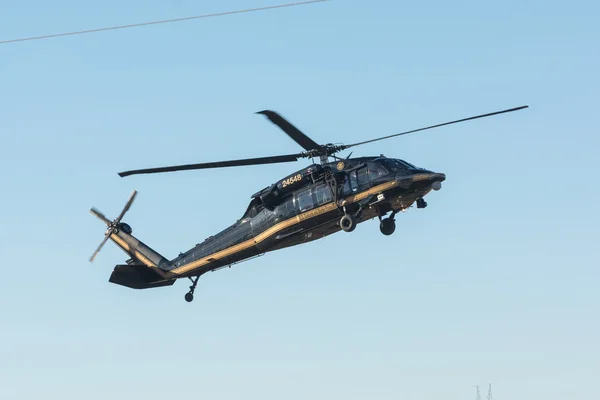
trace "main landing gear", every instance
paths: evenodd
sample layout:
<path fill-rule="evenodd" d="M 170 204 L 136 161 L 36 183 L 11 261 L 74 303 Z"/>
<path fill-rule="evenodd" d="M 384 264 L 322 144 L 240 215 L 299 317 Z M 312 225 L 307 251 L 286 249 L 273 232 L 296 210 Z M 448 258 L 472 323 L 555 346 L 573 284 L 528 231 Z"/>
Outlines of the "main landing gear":
<path fill-rule="evenodd" d="M 378 217 L 380 221 L 380 231 L 385 235 L 390 235 L 394 233 L 396 227 L 394 218 L 396 214 L 396 211 L 391 210 L 391 206 L 386 209 L 378 206 Z M 357 219 L 361 216 L 362 209 L 360 209 L 355 213 L 348 213 L 344 207 L 345 214 L 340 218 L 339 224 L 342 230 L 346 232 L 352 232 L 356 228 L 357 224 Z M 382 218 L 388 211 L 392 211 L 390 216 L 386 218 Z"/>
<path fill-rule="evenodd" d="M 356 219 L 352 214 L 350 214 L 346 213 L 341 219 L 339 223 L 342 230 L 346 232 L 351 232 L 355 229 L 357 224 Z"/>
<path fill-rule="evenodd" d="M 190 281 L 192 281 L 192 286 L 190 286 L 190 290 L 189 292 L 185 294 L 185 300 L 188 302 L 192 302 L 194 297 L 193 294 L 195 290 L 199 277 L 200 276 L 194 277 L 196 278 L 189 277 Z"/>

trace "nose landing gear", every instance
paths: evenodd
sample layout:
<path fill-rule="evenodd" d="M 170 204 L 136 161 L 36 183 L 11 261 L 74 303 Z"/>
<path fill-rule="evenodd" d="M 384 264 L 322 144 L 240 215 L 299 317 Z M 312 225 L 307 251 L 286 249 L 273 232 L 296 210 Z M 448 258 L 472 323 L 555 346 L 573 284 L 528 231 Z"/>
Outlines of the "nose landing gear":
<path fill-rule="evenodd" d="M 381 212 L 378 216 L 380 221 L 380 229 L 381 233 L 387 236 L 393 234 L 396 228 L 395 219 L 396 212 L 394 211 L 393 210 L 390 216 L 386 218 L 382 218 Z"/>
<path fill-rule="evenodd" d="M 389 218 L 382 219 L 380 223 L 380 230 L 382 234 L 386 235 L 390 235 L 394 233 L 396 227 L 395 224 L 395 220 L 391 218 L 393 217 L 387 217 Z"/>

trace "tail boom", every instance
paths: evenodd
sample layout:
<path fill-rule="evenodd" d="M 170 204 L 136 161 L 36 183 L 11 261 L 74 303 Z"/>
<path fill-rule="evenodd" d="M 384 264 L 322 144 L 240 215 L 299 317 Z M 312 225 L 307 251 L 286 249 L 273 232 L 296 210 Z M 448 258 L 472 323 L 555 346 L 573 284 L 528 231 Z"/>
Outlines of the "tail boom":
<path fill-rule="evenodd" d="M 107 226 L 105 237 L 90 259 L 91 263 L 103 246 L 109 239 L 132 258 L 124 265 L 116 265 L 110 277 L 109 282 L 137 289 L 149 288 L 172 285 L 176 279 L 170 271 L 171 263 L 161 255 L 133 236 L 131 226 L 120 221 L 132 204 L 137 192 L 134 190 L 119 216 L 112 222 L 99 211 L 94 208 L 90 210 L 92 214 L 104 222 Z"/>
<path fill-rule="evenodd" d="M 110 239 L 132 258 L 131 263 L 123 265 L 116 265 L 109 279 L 109 282 L 135 289 L 143 289 L 160 287 L 173 285 L 176 279 L 167 270 L 167 266 L 170 265 L 169 261 L 155 251 L 133 236 L 122 231 L 116 233 L 112 233 Z"/>
<path fill-rule="evenodd" d="M 168 269 L 170 262 L 148 246 L 133 236 L 120 230 L 117 232 L 111 234 L 110 239 L 135 260 L 136 260 L 148 267 L 157 269 L 163 276 Z"/>

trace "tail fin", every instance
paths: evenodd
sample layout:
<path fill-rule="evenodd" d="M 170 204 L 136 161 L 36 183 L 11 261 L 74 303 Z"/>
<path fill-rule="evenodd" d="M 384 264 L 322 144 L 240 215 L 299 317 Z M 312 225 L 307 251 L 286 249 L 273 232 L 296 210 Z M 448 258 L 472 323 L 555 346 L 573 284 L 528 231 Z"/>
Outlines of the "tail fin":
<path fill-rule="evenodd" d="M 109 280 L 110 282 L 138 289 L 171 285 L 174 283 L 175 279 L 170 279 L 168 272 L 170 262 L 158 253 L 132 235 L 132 229 L 128 224 L 121 222 L 121 220 L 132 204 L 137 192 L 134 190 L 120 215 L 113 221 L 108 220 L 102 213 L 93 207 L 90 212 L 104 222 L 107 226 L 104 239 L 99 246 L 90 259 L 90 263 L 93 261 L 105 243 L 110 239 L 132 258 L 127 261 L 127 265 L 117 265 L 114 270 Z"/>

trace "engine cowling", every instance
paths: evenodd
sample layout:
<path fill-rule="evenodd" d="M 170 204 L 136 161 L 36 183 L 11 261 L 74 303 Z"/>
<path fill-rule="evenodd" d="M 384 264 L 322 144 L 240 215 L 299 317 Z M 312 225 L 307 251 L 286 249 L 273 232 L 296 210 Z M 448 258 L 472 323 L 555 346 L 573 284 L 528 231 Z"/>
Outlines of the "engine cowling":
<path fill-rule="evenodd" d="M 292 174 L 281 180 L 277 184 L 277 191 L 282 195 L 292 192 L 308 184 L 313 182 L 313 177 L 317 177 L 321 174 L 323 170 L 322 165 L 314 164 L 310 166 L 296 172 L 297 173 Z"/>
<path fill-rule="evenodd" d="M 300 188 L 313 182 L 313 177 L 318 177 L 323 171 L 323 167 L 317 164 L 313 164 L 288 176 L 255 194 L 252 197 L 261 199 L 259 200 L 268 207 L 276 207 L 286 195 L 300 189 Z"/>

